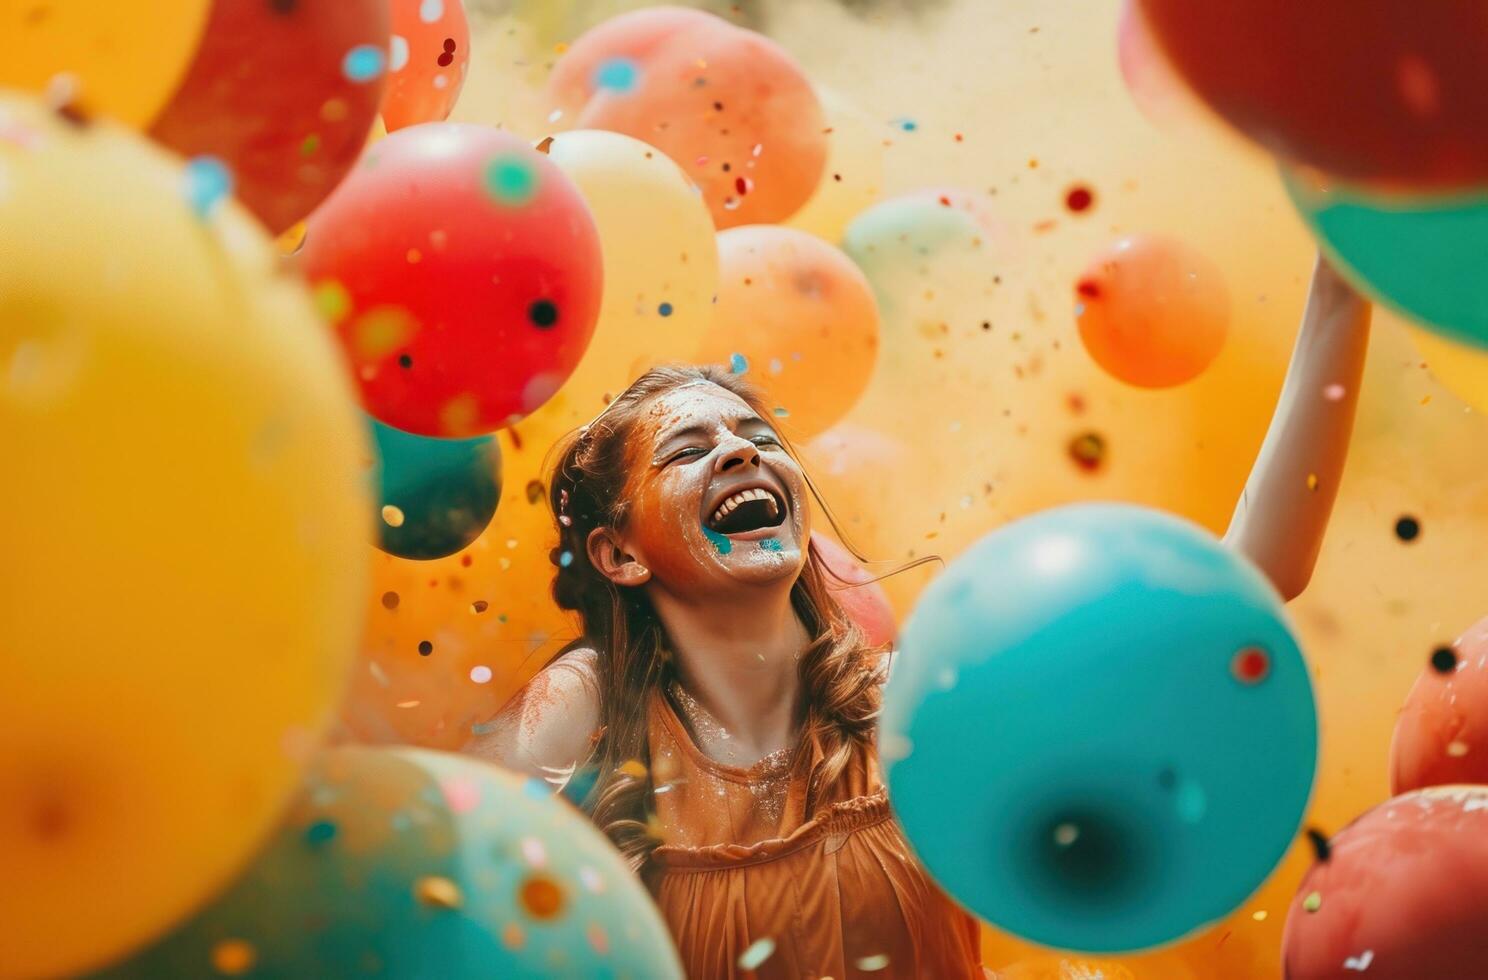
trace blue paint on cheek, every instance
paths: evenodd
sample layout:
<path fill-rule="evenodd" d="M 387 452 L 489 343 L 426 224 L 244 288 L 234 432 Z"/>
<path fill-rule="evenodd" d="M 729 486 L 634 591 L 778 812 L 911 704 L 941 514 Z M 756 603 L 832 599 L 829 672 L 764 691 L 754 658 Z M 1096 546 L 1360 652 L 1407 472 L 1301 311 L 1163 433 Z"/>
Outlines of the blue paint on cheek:
<path fill-rule="evenodd" d="M 703 526 L 703 533 L 714 546 L 719 555 L 726 555 L 730 553 L 733 546 L 733 542 L 725 536 L 717 532 L 710 528 Z"/>
<path fill-rule="evenodd" d="M 782 551 L 782 543 L 778 539 L 772 538 L 760 540 L 760 549 L 769 552 L 778 552 Z"/>

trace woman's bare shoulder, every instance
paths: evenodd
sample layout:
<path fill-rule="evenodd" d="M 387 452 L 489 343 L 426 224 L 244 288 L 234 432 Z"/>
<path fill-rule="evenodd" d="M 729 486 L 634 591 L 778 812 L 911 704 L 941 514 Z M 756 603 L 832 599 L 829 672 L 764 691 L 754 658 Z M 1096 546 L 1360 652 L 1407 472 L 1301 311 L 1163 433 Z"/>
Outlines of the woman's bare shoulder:
<path fill-rule="evenodd" d="M 591 644 L 573 644 L 535 675 L 465 747 L 464 751 L 514 770 L 552 780 L 588 760 L 593 748 L 593 739 L 600 722 L 600 695 L 598 673 L 598 653 Z"/>

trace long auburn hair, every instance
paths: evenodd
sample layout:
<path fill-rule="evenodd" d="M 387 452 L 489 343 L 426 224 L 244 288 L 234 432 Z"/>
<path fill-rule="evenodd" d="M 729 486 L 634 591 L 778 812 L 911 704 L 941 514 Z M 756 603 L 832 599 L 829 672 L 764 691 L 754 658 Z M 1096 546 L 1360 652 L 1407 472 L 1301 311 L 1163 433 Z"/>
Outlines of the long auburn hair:
<path fill-rule="evenodd" d="M 579 613 L 586 642 L 596 650 L 601 729 L 591 762 L 598 776 L 584 804 L 596 824 L 610 837 L 634 870 L 642 871 L 658 842 L 649 829 L 650 753 L 647 736 L 647 708 L 653 695 L 670 677 L 663 626 L 643 588 L 615 586 L 590 563 L 586 539 L 596 527 L 624 528 L 629 515 L 628 487 L 633 463 L 634 432 L 648 402 L 688 383 L 709 382 L 738 396 L 763 417 L 768 417 L 756 388 L 720 366 L 665 366 L 649 370 L 615 398 L 596 420 L 559 444 L 549 483 L 549 499 L 560 541 L 550 556 L 557 569 L 552 592 L 559 607 Z M 880 704 L 873 649 L 830 592 L 827 580 L 837 578 L 809 545 L 804 568 L 791 589 L 792 604 L 810 639 L 798 662 L 802 692 L 801 744 L 814 745 L 819 760 L 810 776 L 812 788 L 829 786 L 843 774 L 856 748 L 869 744 Z M 808 476 L 807 486 L 821 500 Z M 787 452 L 796 453 L 782 436 Z"/>

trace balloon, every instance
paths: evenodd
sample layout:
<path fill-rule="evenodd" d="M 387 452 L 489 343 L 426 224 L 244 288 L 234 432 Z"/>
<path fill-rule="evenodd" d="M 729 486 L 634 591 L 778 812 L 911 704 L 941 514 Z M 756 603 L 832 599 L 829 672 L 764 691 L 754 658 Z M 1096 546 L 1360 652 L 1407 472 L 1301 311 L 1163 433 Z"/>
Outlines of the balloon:
<path fill-rule="evenodd" d="M 893 643 L 898 631 L 894 613 L 882 588 L 867 571 L 862 568 L 846 548 L 819 532 L 813 532 L 811 536 L 812 547 L 828 570 L 827 583 L 849 618 L 855 622 L 863 632 L 870 647 L 886 646 Z"/>
<path fill-rule="evenodd" d="M 1411 331 L 1412 340 L 1433 375 L 1459 398 L 1481 412 L 1488 412 L 1488 352 L 1475 348 L 1458 345 L 1442 339 L 1436 334 L 1424 331 Z"/>
<path fill-rule="evenodd" d="M 996 926 L 1039 944 L 1093 952 L 1133 951 L 1174 940 L 1229 913 L 1259 886 L 1289 847 L 1309 798 L 1316 760 L 1317 723 L 1309 677 L 1276 593 L 1254 568 L 1199 528 L 1173 516 L 1127 505 L 1087 504 L 1050 510 L 1008 525 L 974 545 L 925 590 L 901 637 L 901 658 L 886 688 L 879 743 L 897 816 L 926 868 L 950 895 Z"/>
<path fill-rule="evenodd" d="M 552 601 L 549 588 L 555 569 L 548 555 L 557 538 L 540 484 L 535 488 L 518 480 L 513 471 L 519 466 L 536 469 L 526 456 L 546 457 L 550 446 L 525 441 L 520 451 L 503 435 L 503 496 L 490 527 L 456 555 L 427 561 L 411 561 L 377 552 L 372 559 L 372 586 L 365 595 L 363 640 L 340 716 L 347 734 L 361 742 L 406 743 L 449 749 L 460 749 L 547 660 L 578 633 L 573 623 Z"/>
<path fill-rule="evenodd" d="M 812 235 L 785 227 L 747 226 L 719 233 L 720 285 L 713 324 L 701 342 L 699 360 L 733 365 L 736 371 L 749 371 L 749 379 L 761 387 L 790 434 L 808 436 L 822 431 L 843 417 L 858 399 L 872 375 L 879 342 L 878 310 L 870 285 L 856 266 L 841 251 Z"/>
<path fill-rule="evenodd" d="M 177 87 L 195 51 L 207 19 L 210 0 L 161 0 L 147 9 L 114 0 L 70 0 L 42 5 L 17 1 L 0 4 L 0 87 L 13 87 L 40 92 L 60 76 L 71 76 L 70 95 L 82 110 L 109 115 L 131 125 L 145 126 L 156 116 Z"/>
<path fill-rule="evenodd" d="M 816 91 L 826 117 L 828 144 L 827 162 L 817 187 L 807 203 L 788 220 L 788 226 L 805 231 L 831 242 L 840 241 L 847 226 L 857 215 L 880 199 L 885 180 L 885 154 L 893 133 L 887 124 L 865 112 L 848 98 L 834 90 L 818 86 Z"/>
<path fill-rule="evenodd" d="M 602 274 L 600 246 L 594 223 L 577 188 L 551 161 L 514 136 L 481 125 L 435 123 L 398 131 L 381 140 L 311 220 L 301 261 L 354 364 L 368 411 L 386 424 L 422 435 L 458 437 L 490 431 L 534 410 L 556 391 L 580 359 L 592 333 L 600 305 Z"/>
<path fill-rule="evenodd" d="M 1229 319 L 1229 301 L 1221 273 L 1204 255 L 1175 240 L 1152 236 L 1133 236 L 1120 239 L 1095 255 L 1076 284 L 1076 317 L 1081 339 L 1087 352 L 1107 373 L 1121 381 L 1143 388 L 1171 387 L 1195 379 L 1212 363 L 1224 345 Z"/>
<path fill-rule="evenodd" d="M 232 173 L 234 192 L 274 235 L 283 232 L 310 213 L 347 174 L 361 152 L 381 99 L 389 34 L 387 5 L 379 0 L 338 0 L 334 3 L 258 2 L 215 0 L 202 43 L 180 88 L 149 130 L 154 139 L 187 157 L 206 155 L 220 159 Z"/>
<path fill-rule="evenodd" d="M 218 200 L 202 215 L 201 174 L 135 135 L 102 122 L 81 130 L 27 99 L 1 98 L 0 316 L 0 542 L 0 879 L 0 976 L 68 974 L 100 963 L 163 930 L 227 881 L 271 827 L 343 686 L 366 582 L 365 542 L 372 516 L 362 468 L 368 445 L 342 363 L 299 280 L 279 274 L 270 240 L 237 204 Z"/>
<path fill-rule="evenodd" d="M 998 970 L 995 975 L 996 980 L 1137 980 L 1136 974 L 1117 962 L 1078 959 L 1056 954 L 1024 959 Z"/>
<path fill-rule="evenodd" d="M 786 220 L 806 203 L 819 183 L 827 157 L 826 120 L 814 90 L 793 58 L 770 39 L 697 11 L 662 6 L 617 16 L 581 36 L 559 60 L 549 78 L 547 92 L 558 121 L 579 128 L 615 130 L 652 143 L 682 165 L 701 188 L 718 228 Z"/>
<path fill-rule="evenodd" d="M 1488 300 L 1476 286 L 1482 263 L 1475 260 L 1488 248 L 1488 196 L 1403 200 L 1373 199 L 1365 194 L 1293 173 L 1284 175 L 1286 187 L 1301 215 L 1332 261 L 1362 292 L 1451 340 L 1488 348 Z"/>
<path fill-rule="evenodd" d="M 386 88 L 380 112 L 391 132 L 419 123 L 442 121 L 447 118 L 457 99 L 465 81 L 470 53 L 469 30 L 462 0 L 394 0 L 391 4 L 391 40 Z"/>
<path fill-rule="evenodd" d="M 458 557 L 418 564 L 378 556 L 361 660 L 343 711 L 348 728 L 359 738 L 457 749 L 567 640 L 577 636 L 576 627 L 549 597 L 554 568 L 548 553 L 557 540 L 544 491 L 550 449 L 559 437 L 592 419 L 612 396 L 653 363 L 691 359 L 710 316 L 717 285 L 717 255 L 711 218 L 685 174 L 661 152 L 621 133 L 570 131 L 558 134 L 548 147 L 549 159 L 569 176 L 590 206 L 600 237 L 605 280 L 599 321 L 592 340 L 572 375 L 555 396 L 505 433 L 503 498 L 488 529 Z"/>
<path fill-rule="evenodd" d="M 308 222 L 301 220 L 279 235 L 276 239 L 276 246 L 283 255 L 295 255 L 304 244 Z M 375 117 L 364 146 L 363 153 L 381 139 L 387 135 L 388 131 L 380 115 Z"/>
<path fill-rule="evenodd" d="M 845 539 L 874 561 L 893 552 L 894 542 L 885 539 L 881 528 L 892 516 L 887 512 L 896 498 L 892 481 L 883 479 L 884 474 L 904 471 L 911 466 L 908 447 L 893 437 L 850 423 L 840 423 L 798 448 L 801 461 L 833 514 Z"/>
<path fill-rule="evenodd" d="M 1327 860 L 1318 862 L 1303 879 L 1288 912 L 1283 942 L 1283 967 L 1289 980 L 1345 980 L 1365 972 L 1371 980 L 1416 980 L 1427 977 L 1466 977 L 1478 975 L 1488 954 L 1488 787 L 1453 786 L 1425 789 L 1400 796 L 1370 810 L 1331 839 Z"/>
<path fill-rule="evenodd" d="M 654 364 L 691 359 L 711 318 L 718 281 L 717 247 L 710 216 L 693 183 L 673 161 L 654 147 L 622 134 L 596 130 L 576 130 L 557 134 L 547 149 L 550 160 L 574 182 L 593 213 L 603 255 L 604 284 L 599 323 L 589 347 L 563 388 L 524 423 L 523 431 L 548 442 L 592 419 L 614 395 Z"/>
<path fill-rule="evenodd" d="M 148 980 L 170 976 L 246 975 L 266 978 L 380 976 L 462 978 L 557 976 L 608 978 L 681 978 L 670 937 L 648 894 L 605 838 L 580 814 L 553 796 L 549 787 L 467 758 L 415 749 L 343 748 L 322 757 L 273 839 L 245 875 L 222 896 L 162 942 L 103 977 Z"/>
<path fill-rule="evenodd" d="M 1316 0 L 1301 5 L 1290 0 L 1222 0 L 1198 5 L 1189 0 L 1138 0 L 1156 39 L 1177 70 L 1208 104 L 1243 132 L 1283 158 L 1351 179 L 1394 182 L 1423 187 L 1460 187 L 1488 182 L 1488 93 L 1478 66 L 1488 59 L 1488 29 L 1479 0 L 1444 0 L 1425 6 L 1393 0 L 1362 6 L 1350 0 Z"/>
<path fill-rule="evenodd" d="M 380 520 L 378 528 L 379 547 L 388 553 L 410 559 L 433 559 L 453 554 L 471 543 L 489 525 L 500 495 L 500 453 L 493 436 L 449 440 L 413 435 L 370 419 L 380 462 L 378 469 Z"/>
<path fill-rule="evenodd" d="M 1396 719 L 1390 754 L 1391 792 L 1397 794 L 1424 787 L 1463 783 L 1488 784 L 1488 618 L 1472 626 L 1454 643 L 1433 650 Z"/>
<path fill-rule="evenodd" d="M 1165 55 L 1154 39 L 1136 0 L 1123 0 L 1117 34 L 1118 64 L 1124 84 L 1138 110 L 1153 124 L 1163 125 L 1195 115 L 1198 103 L 1176 75 Z"/>

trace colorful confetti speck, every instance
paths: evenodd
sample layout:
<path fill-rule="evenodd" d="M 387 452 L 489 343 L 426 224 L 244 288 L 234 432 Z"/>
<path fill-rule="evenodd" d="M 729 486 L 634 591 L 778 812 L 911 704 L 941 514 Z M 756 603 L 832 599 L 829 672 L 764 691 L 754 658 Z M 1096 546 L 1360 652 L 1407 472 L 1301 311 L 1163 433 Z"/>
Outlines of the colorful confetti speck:
<path fill-rule="evenodd" d="M 524 881 L 519 890 L 519 899 L 522 907 L 532 917 L 541 920 L 554 919 L 562 913 L 567 900 L 560 884 L 548 875 L 534 875 Z"/>
<path fill-rule="evenodd" d="M 335 823 L 329 821 L 321 820 L 311 824 L 305 831 L 305 841 L 315 848 L 328 843 L 336 837 L 337 827 Z"/>
<path fill-rule="evenodd" d="M 749 361 L 742 353 L 732 353 L 730 360 L 730 372 L 737 375 L 744 375 L 749 369 Z"/>
<path fill-rule="evenodd" d="M 639 66 L 631 59 L 623 57 L 614 57 L 599 63 L 594 74 L 594 84 L 598 88 L 620 93 L 628 93 L 634 89 L 639 79 Z"/>
<path fill-rule="evenodd" d="M 386 63 L 386 55 L 382 49 L 374 45 L 359 45 L 349 50 L 343 60 L 342 67 L 343 74 L 351 81 L 360 83 L 374 80 L 382 74 Z"/>
<path fill-rule="evenodd" d="M 213 967 L 218 973 L 227 976 L 239 976 L 247 973 L 256 965 L 257 955 L 255 947 L 245 941 L 238 939 L 227 939 L 219 942 L 212 948 L 211 957 Z"/>
<path fill-rule="evenodd" d="M 419 10 L 419 15 L 422 22 L 427 23 L 433 23 L 439 20 L 444 14 L 444 0 L 422 0 Z"/>
<path fill-rule="evenodd" d="M 774 940 L 768 937 L 757 940 L 744 950 L 738 960 L 738 965 L 741 969 L 750 970 L 756 969 L 768 960 L 774 953 L 776 945 Z"/>
<path fill-rule="evenodd" d="M 669 317 L 673 312 L 673 305 L 669 302 L 662 302 L 658 307 L 658 312 L 661 317 Z"/>
<path fill-rule="evenodd" d="M 471 668 L 470 675 L 471 681 L 477 684 L 484 684 L 489 683 L 492 679 L 493 673 L 490 667 L 485 665 L 478 665 Z"/>
<path fill-rule="evenodd" d="M 233 177 L 231 172 L 221 160 L 214 156 L 203 155 L 191 158 L 183 168 L 184 192 L 188 205 L 198 217 L 206 217 L 226 198 L 231 194 L 233 187 Z"/>
<path fill-rule="evenodd" d="M 458 909 L 463 903 L 463 896 L 457 884 L 448 878 L 441 876 L 426 876 L 417 880 L 414 890 L 415 896 L 420 903 L 433 908 Z"/>
<path fill-rule="evenodd" d="M 513 155 L 503 155 L 495 158 L 487 165 L 485 173 L 485 185 L 488 191 L 499 203 L 510 206 L 520 206 L 529 202 L 536 194 L 538 182 L 537 174 L 527 161 Z"/>

